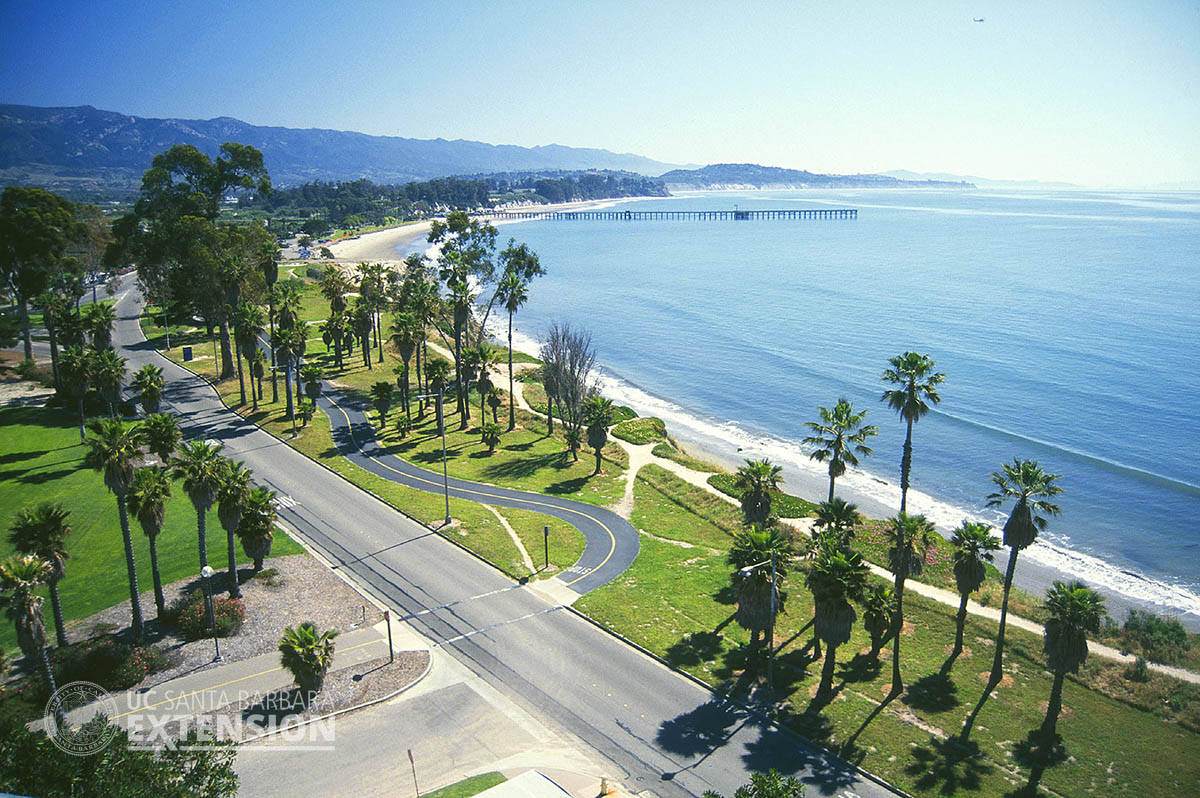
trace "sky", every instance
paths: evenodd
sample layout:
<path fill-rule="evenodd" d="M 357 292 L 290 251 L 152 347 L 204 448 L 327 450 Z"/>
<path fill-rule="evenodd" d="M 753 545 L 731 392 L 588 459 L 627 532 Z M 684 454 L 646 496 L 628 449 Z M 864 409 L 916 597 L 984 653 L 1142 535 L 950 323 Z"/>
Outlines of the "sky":
<path fill-rule="evenodd" d="M 194 118 L 235 117 L 254 124 L 328 128 L 419 138 L 459 138 L 528 146 L 553 143 L 635 153 L 671 163 L 751 162 L 822 172 L 849 173 L 904 169 L 1010 179 L 1062 180 L 1088 185 L 1140 185 L 1200 181 L 1200 2 L 1073 0 L 946 2 L 635 2 L 466 2 L 182 2 L 0 0 L 0 102 L 45 106 L 87 105 L 141 116 Z"/>

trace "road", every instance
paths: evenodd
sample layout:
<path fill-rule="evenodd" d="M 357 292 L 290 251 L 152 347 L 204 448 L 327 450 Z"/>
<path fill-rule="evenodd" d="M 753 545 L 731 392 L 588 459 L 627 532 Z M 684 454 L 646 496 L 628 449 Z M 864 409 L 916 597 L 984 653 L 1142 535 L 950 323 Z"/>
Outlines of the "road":
<path fill-rule="evenodd" d="M 146 362 L 162 366 L 168 384 L 163 399 L 180 418 L 188 436 L 222 441 L 229 456 L 245 461 L 259 480 L 288 498 L 280 512 L 281 520 L 334 563 L 385 601 L 416 630 L 524 710 L 559 733 L 571 736 L 614 766 L 614 776 L 635 793 L 647 790 L 661 796 L 696 796 L 711 788 L 730 796 L 753 772 L 773 768 L 796 775 L 812 785 L 809 794 L 881 796 L 893 794 L 822 750 L 759 720 L 757 716 L 726 702 L 531 589 L 526 588 L 225 409 L 209 385 L 159 355 L 145 343 L 138 322 L 142 298 L 132 289 L 120 297 L 114 340 L 134 370 Z M 304 784 L 303 757 L 296 758 L 295 784 Z"/>

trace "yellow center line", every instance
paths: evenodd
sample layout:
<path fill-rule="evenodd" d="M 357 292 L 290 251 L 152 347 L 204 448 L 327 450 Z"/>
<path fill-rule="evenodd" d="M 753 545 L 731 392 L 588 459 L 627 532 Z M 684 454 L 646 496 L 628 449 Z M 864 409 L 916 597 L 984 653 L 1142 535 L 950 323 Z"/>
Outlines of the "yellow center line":
<path fill-rule="evenodd" d="M 599 525 L 610 537 L 610 550 L 600 563 L 588 573 L 580 576 L 564 585 L 570 586 L 585 578 L 605 565 L 615 552 L 615 535 L 601 520 L 582 511 L 569 507 L 466 488 L 456 486 L 456 490 L 489 498 L 522 503 L 535 507 L 544 507 L 567 511 L 588 519 Z M 360 453 L 381 466 L 404 477 L 422 482 L 441 489 L 441 483 L 401 471 L 383 462 L 359 448 Z M 346 411 L 334 400 L 330 397 L 331 404 L 340 411 L 346 420 L 348 431 L 357 448 L 357 442 L 353 435 L 352 423 Z"/>
<path fill-rule="evenodd" d="M 248 675 L 219 684 L 199 689 L 185 694 L 147 705 L 116 715 L 108 720 L 114 720 L 166 704 L 180 701 L 198 694 L 215 690 L 273 672 L 283 670 L 282 665 Z M 370 645 L 387 642 L 380 638 L 349 647 L 340 651 L 347 652 Z"/>

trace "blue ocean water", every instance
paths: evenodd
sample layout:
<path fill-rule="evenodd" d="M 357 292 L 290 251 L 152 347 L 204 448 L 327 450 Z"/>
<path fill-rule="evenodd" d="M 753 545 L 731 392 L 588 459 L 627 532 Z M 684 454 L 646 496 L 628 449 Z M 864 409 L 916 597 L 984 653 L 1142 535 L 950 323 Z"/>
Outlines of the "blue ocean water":
<path fill-rule="evenodd" d="M 568 320 L 591 331 L 609 394 L 668 418 L 673 432 L 739 456 L 766 454 L 787 467 L 789 480 L 823 495 L 823 471 L 798 444 L 817 407 L 847 396 L 879 427 L 874 456 L 844 480 L 847 490 L 895 508 L 903 425 L 879 399 L 887 358 L 911 348 L 930 354 L 947 377 L 940 405 L 915 427 L 912 511 L 926 513 L 947 531 L 968 514 L 995 521 L 1003 516 L 984 507 L 991 472 L 1014 457 L 1031 457 L 1062 476 L 1061 514 L 1028 556 L 1135 597 L 1200 615 L 1200 194 L 1087 192 L 865 191 L 712 193 L 637 202 L 636 208 L 859 208 L 857 221 L 542 221 L 502 226 L 501 240 L 516 236 L 538 252 L 549 273 L 536 281 L 515 325 L 528 338 L 537 339 L 552 320 Z"/>

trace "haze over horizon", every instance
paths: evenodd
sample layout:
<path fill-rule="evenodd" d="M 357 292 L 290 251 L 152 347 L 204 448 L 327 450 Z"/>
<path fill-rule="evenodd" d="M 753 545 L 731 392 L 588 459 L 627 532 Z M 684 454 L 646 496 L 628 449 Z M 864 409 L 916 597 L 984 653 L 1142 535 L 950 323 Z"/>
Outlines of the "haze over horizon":
<path fill-rule="evenodd" d="M 897 7 L 869 2 L 851 7 L 769 4 L 750 10 L 714 11 L 672 1 L 648 8 L 618 3 L 563 11 L 561 4 L 533 2 L 516 9 L 464 2 L 451 17 L 415 3 L 359 3 L 350 11 L 309 2 L 289 3 L 286 14 L 273 4 L 252 0 L 219 9 L 189 8 L 120 0 L 99 6 L 72 1 L 50 8 L 22 0 L 8 0 L 0 8 L 9 43 L 0 62 L 0 96 L 5 102 L 43 106 L 87 105 L 147 117 L 206 118 L 230 116 L 255 124 L 534 146 L 552 143 L 637 154 L 669 163 L 749 162 L 828 173 L 881 172 L 898 169 L 1024 180 L 1063 181 L 1096 186 L 1200 182 L 1200 3 L 1179 1 L 1133 9 L 1122 3 L 920 3 Z"/>

